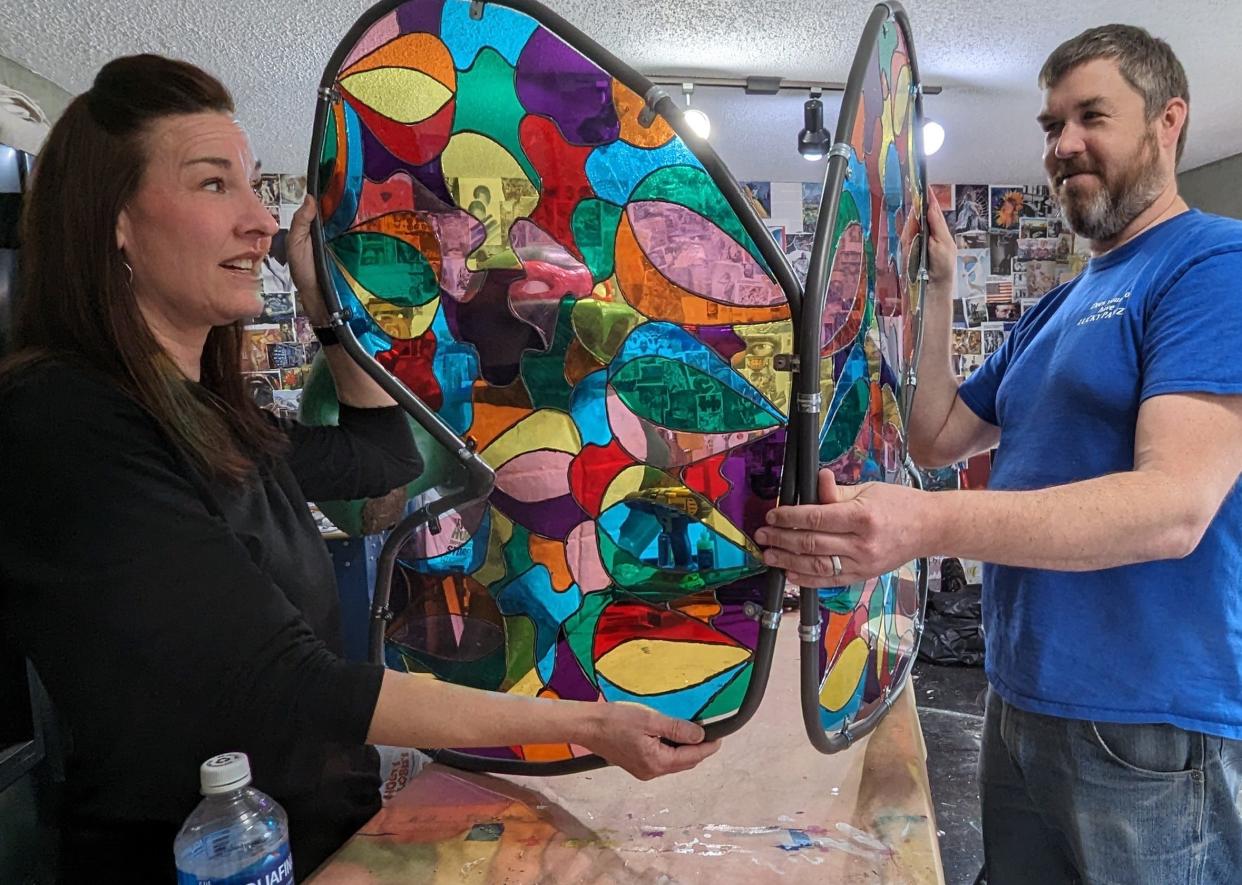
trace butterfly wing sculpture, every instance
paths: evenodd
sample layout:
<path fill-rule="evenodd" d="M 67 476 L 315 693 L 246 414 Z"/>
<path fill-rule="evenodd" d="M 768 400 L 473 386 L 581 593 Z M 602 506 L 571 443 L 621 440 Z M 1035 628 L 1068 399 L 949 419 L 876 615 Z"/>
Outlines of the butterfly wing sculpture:
<path fill-rule="evenodd" d="M 372 653 L 390 667 L 494 691 L 564 700 L 643 703 L 662 712 L 703 722 L 713 738 L 740 727 L 757 706 L 766 684 L 785 581 L 764 566 L 753 537 L 771 507 L 796 501 L 794 436 L 803 420 L 793 409 L 803 294 L 784 257 L 722 163 L 688 128 L 675 102 L 554 14 L 527 0 L 408 0 L 382 3 L 363 15 L 338 48 L 323 76 L 307 185 L 318 200 L 316 251 L 320 280 L 345 349 L 408 411 L 435 466 L 415 488 L 409 516 L 390 534 L 379 562 Z M 457 766 L 515 773 L 561 773 L 604 764 L 581 747 L 561 744 L 447 749 L 436 756 Z M 892 305 L 883 318 L 864 308 L 851 335 L 887 350 L 890 371 L 902 369 L 905 310 Z M 897 437 L 876 452 L 899 478 L 902 441 Z M 867 402 L 864 424 L 884 440 L 892 425 Z M 331 420 L 332 394 L 328 389 L 303 408 Z M 831 445 L 830 434 L 806 451 L 812 470 Z M 922 198 L 907 195 L 903 220 Z M 894 245 L 884 258 L 908 254 Z"/>
<path fill-rule="evenodd" d="M 797 399 L 801 424 L 799 446 L 816 448 L 817 456 L 799 461 L 798 496 L 802 504 L 815 501 L 817 468 L 830 468 L 839 484 L 873 481 L 919 484 L 918 472 L 907 458 L 905 426 L 914 392 L 926 263 L 921 91 L 908 20 L 899 4 L 887 3 L 876 6 L 866 25 L 848 81 L 829 161 L 804 304 Z M 847 587 L 801 589 L 802 691 L 804 718 L 810 740 L 825 753 L 839 750 L 873 729 L 905 683 L 917 646 L 926 591 L 926 561 L 917 560 L 896 571 Z"/>

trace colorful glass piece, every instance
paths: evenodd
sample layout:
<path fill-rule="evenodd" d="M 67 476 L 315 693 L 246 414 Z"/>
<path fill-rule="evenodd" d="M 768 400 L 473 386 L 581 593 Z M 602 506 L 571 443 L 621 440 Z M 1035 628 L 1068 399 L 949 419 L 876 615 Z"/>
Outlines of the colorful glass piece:
<path fill-rule="evenodd" d="M 874 45 L 859 48 L 870 53 L 855 118 L 844 122 L 849 139 L 848 173 L 839 197 L 833 235 L 833 256 L 824 309 L 821 355 L 834 369 L 822 382 L 826 418 L 821 428 L 819 457 L 841 484 L 874 481 L 909 483 L 904 430 L 911 392 L 906 383 L 916 359 L 920 322 L 924 180 L 915 137 L 921 118 L 903 13 L 881 22 Z M 908 674 L 918 635 L 924 562 L 916 561 L 896 571 L 853 586 L 818 591 L 823 625 L 819 662 L 818 723 L 826 733 L 845 731 L 864 721 L 900 689 Z"/>
<path fill-rule="evenodd" d="M 582 34 L 560 34 L 534 1 L 519 11 L 490 0 L 388 0 L 362 17 L 326 72 L 309 187 L 319 200 L 323 284 L 363 351 L 416 396 L 423 451 L 436 470 L 416 483 L 408 531 L 397 532 L 382 657 L 388 666 L 488 690 L 556 699 L 643 703 L 671 715 L 724 725 L 762 693 L 773 630 L 763 613 L 780 595 L 752 537 L 781 495 L 783 471 L 816 458 L 843 482 L 908 482 L 904 435 L 920 326 L 924 179 L 917 132 L 921 113 L 904 11 L 886 3 L 862 82 L 857 114 L 846 124 L 849 172 L 839 193 L 824 195 L 836 214 L 817 346 L 823 418 L 814 451 L 786 453 L 794 386 L 784 356 L 795 355 L 797 283 L 761 224 L 705 144 L 689 145 L 640 93 L 642 78 L 599 65 Z M 917 638 L 923 564 L 912 563 L 894 573 L 815 595 L 823 623 L 812 717 L 826 733 L 869 728 L 905 680 Z M 449 751 L 447 762 L 509 771 L 565 770 L 587 761 L 582 747 L 554 744 Z M 493 482 L 483 498 L 453 497 L 465 449 Z M 336 403 L 326 384 L 307 409 L 333 421 Z"/>
<path fill-rule="evenodd" d="M 789 385 L 772 364 L 794 341 L 789 304 L 770 269 L 780 252 L 759 247 L 700 158 L 659 115 L 645 121 L 637 94 L 534 17 L 489 1 L 473 15 L 470 0 L 413 0 L 376 9 L 337 56 L 318 160 L 320 208 L 328 277 L 362 346 L 473 447 L 495 475 L 488 498 L 450 511 L 410 534 L 397 554 L 384 659 L 391 666 L 494 691 L 586 701 L 637 701 L 673 715 L 715 721 L 735 715 L 746 696 L 760 635 L 754 613 L 763 606 L 766 571 L 752 536 L 777 500 L 784 461 Z M 562 763 L 586 753 L 581 747 L 549 745 L 460 751 L 456 760 Z M 415 504 L 432 505 L 441 493 L 429 488 Z"/>

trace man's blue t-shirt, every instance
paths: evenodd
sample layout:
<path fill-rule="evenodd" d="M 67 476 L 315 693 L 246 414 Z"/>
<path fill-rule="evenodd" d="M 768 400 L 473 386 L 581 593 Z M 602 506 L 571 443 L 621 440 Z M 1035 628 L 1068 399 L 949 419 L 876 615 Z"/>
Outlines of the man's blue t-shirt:
<path fill-rule="evenodd" d="M 1242 394 L 1242 222 L 1190 210 L 1091 260 L 1080 277 L 1050 292 L 1016 324 L 1009 339 L 960 387 L 959 396 L 980 418 L 1002 429 L 989 489 L 1033 490 L 1133 469 L 1135 425 L 1140 404 L 1149 397 L 1181 393 Z M 1242 739 L 1242 484 L 1235 484 L 1197 548 L 1188 557 L 1080 573 L 985 565 L 983 615 L 987 636 L 986 672 L 993 687 L 1010 704 L 1029 711 L 1072 718 L 1126 723 L 1163 722 L 1228 738 Z"/>

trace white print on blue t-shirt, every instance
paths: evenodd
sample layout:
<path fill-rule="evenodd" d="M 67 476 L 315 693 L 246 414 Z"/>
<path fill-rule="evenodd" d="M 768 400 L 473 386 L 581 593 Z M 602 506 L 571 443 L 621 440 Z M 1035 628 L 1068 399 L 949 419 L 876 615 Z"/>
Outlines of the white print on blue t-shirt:
<path fill-rule="evenodd" d="M 1022 316 L 1009 337 L 959 389 L 960 399 L 980 417 L 1000 428 L 1000 441 L 988 484 L 994 490 L 1044 489 L 1136 469 L 1135 435 L 1140 412 L 1151 400 L 1170 395 L 1242 395 L 1242 361 L 1236 356 L 1242 337 L 1242 221 L 1189 211 L 1159 224 L 1118 248 L 1092 259 L 1080 277 L 1053 290 Z M 988 680 L 1006 701 L 1026 711 L 1069 718 L 1122 723 L 1165 723 L 1226 738 L 1242 740 L 1242 483 L 1238 482 L 1222 503 L 1195 550 L 1185 557 L 1082 572 L 985 565 L 983 604 Z M 1189 425 L 1176 431 L 1189 441 L 1207 429 Z M 1101 511 L 1097 518 L 1104 524 L 1123 515 Z M 1180 501 L 1154 502 L 1173 511 Z M 1179 451 L 1164 455 L 1176 465 Z"/>
<path fill-rule="evenodd" d="M 1092 312 L 1078 320 L 1077 325 L 1081 326 L 1090 323 L 1122 316 L 1126 310 L 1126 305 L 1132 294 L 1129 290 L 1122 295 L 1104 300 L 1095 301 L 1090 308 Z"/>

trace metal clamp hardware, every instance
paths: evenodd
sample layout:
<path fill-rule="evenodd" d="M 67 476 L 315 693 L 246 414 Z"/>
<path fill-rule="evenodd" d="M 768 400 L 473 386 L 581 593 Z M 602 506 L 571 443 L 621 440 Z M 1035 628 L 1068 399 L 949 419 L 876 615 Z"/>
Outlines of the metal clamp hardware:
<path fill-rule="evenodd" d="M 817 414 L 821 411 L 822 403 L 822 397 L 821 393 L 817 392 L 812 394 L 805 394 L 799 393 L 796 398 L 798 411 L 802 413 L 813 414 Z"/>
<path fill-rule="evenodd" d="M 457 450 L 456 455 L 460 461 L 468 462 L 474 459 L 476 455 L 474 448 L 468 444 L 467 445 Z"/>
<path fill-rule="evenodd" d="M 925 268 L 920 268 L 917 276 L 918 276 L 919 281 L 925 284 L 929 282 L 930 276 L 928 270 Z"/>
<path fill-rule="evenodd" d="M 471 0 L 469 12 L 470 18 L 477 21 L 482 19 L 484 11 L 484 0 Z"/>
<path fill-rule="evenodd" d="M 656 107 L 660 102 L 669 97 L 667 92 L 659 86 L 653 85 L 644 96 L 644 105 L 637 117 L 640 127 L 649 128 L 655 120 L 657 115 Z"/>
<path fill-rule="evenodd" d="M 382 620 L 386 622 L 391 622 L 395 615 L 391 608 L 386 605 L 377 605 L 372 608 L 372 619 L 377 620 Z"/>
<path fill-rule="evenodd" d="M 797 355 L 781 353 L 774 356 L 772 362 L 772 366 L 774 370 L 779 371 L 798 372 L 800 368 L 800 359 Z"/>
<path fill-rule="evenodd" d="M 800 640 L 804 642 L 818 642 L 822 634 L 823 625 L 821 621 L 811 625 L 799 624 L 798 631 Z"/>
<path fill-rule="evenodd" d="M 845 142 L 838 142 L 833 145 L 826 155 L 830 159 L 834 156 L 849 160 L 852 150 L 851 146 Z"/>
<path fill-rule="evenodd" d="M 340 309 L 342 310 L 332 312 L 328 318 L 328 326 L 336 330 L 345 326 L 352 317 L 351 311 L 347 308 Z"/>
<path fill-rule="evenodd" d="M 912 368 L 907 371 L 905 382 L 908 387 L 917 387 L 918 379 L 916 371 Z"/>
<path fill-rule="evenodd" d="M 765 611 L 760 619 L 761 626 L 765 629 L 774 630 L 778 628 L 782 618 L 782 612 L 780 610 L 773 612 L 769 611 Z"/>
<path fill-rule="evenodd" d="M 320 99 L 329 102 L 333 102 L 340 99 L 340 93 L 333 87 L 321 87 L 316 91 Z"/>

